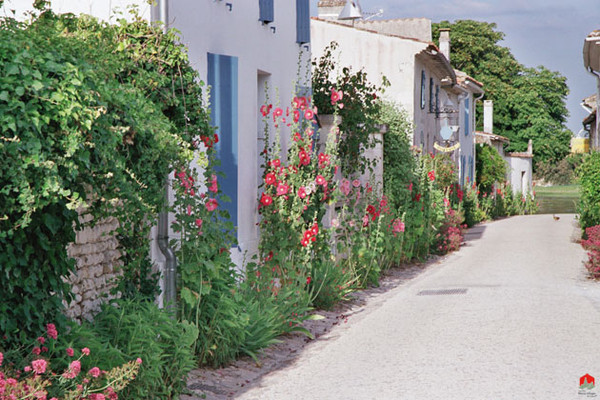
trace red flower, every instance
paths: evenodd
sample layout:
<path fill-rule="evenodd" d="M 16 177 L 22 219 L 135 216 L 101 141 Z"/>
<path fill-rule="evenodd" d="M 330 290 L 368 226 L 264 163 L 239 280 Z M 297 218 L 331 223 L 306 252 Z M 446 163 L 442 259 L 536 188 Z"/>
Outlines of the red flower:
<path fill-rule="evenodd" d="M 218 203 L 216 199 L 208 199 L 208 200 L 205 205 L 206 209 L 210 212 L 214 211 L 218 206 Z"/>
<path fill-rule="evenodd" d="M 435 172 L 433 171 L 429 171 L 428 173 L 428 177 L 430 181 L 434 181 L 435 179 Z"/>
<path fill-rule="evenodd" d="M 273 200 L 271 196 L 264 193 L 262 193 L 261 199 L 260 201 L 263 206 L 269 206 L 271 203 L 272 205 Z"/>
<path fill-rule="evenodd" d="M 300 150 L 299 154 L 300 162 L 301 165 L 309 165 L 310 163 L 310 157 L 306 151 L 304 150 Z"/>
<path fill-rule="evenodd" d="M 298 190 L 298 196 L 302 199 L 303 199 L 307 196 L 306 189 L 304 187 L 300 187 Z"/>
<path fill-rule="evenodd" d="M 374 206 L 372 205 L 368 205 L 366 209 L 367 213 L 372 214 L 370 215 L 374 215 L 376 212 L 376 210 Z"/>
<path fill-rule="evenodd" d="M 274 184 L 276 181 L 276 177 L 274 173 L 270 172 L 271 173 L 267 173 L 267 174 L 265 177 L 265 183 L 268 185 Z"/>
<path fill-rule="evenodd" d="M 285 185 L 284 183 L 280 182 L 279 183 L 276 190 L 277 191 L 277 195 L 280 196 L 287 194 L 289 189 L 289 185 Z"/>
<path fill-rule="evenodd" d="M 298 110 L 294 110 L 293 113 L 293 120 L 296 124 L 299 121 L 300 117 L 300 112 Z"/>
<path fill-rule="evenodd" d="M 311 229 L 310 231 L 313 236 L 316 236 L 317 235 L 319 231 L 318 225 L 316 222 Z"/>
<path fill-rule="evenodd" d="M 279 167 L 281 164 L 280 159 L 275 159 L 269 162 L 271 167 Z"/>
<path fill-rule="evenodd" d="M 326 179 L 321 175 L 317 175 L 315 182 L 319 185 L 321 185 L 325 186 L 327 183 Z"/>
<path fill-rule="evenodd" d="M 336 91 L 336 90 L 332 88 L 331 99 L 331 103 L 334 104 L 343 99 L 343 92 L 341 91 Z"/>
<path fill-rule="evenodd" d="M 312 280 L 310 276 L 308 276 L 306 280 L 306 284 L 308 285 L 310 284 Z"/>
<path fill-rule="evenodd" d="M 311 120 L 314 118 L 314 111 L 310 109 L 307 109 L 304 115 L 306 119 Z"/>
<path fill-rule="evenodd" d="M 273 117 L 278 117 L 283 115 L 283 110 L 279 107 L 275 109 L 273 115 L 275 116 Z"/>

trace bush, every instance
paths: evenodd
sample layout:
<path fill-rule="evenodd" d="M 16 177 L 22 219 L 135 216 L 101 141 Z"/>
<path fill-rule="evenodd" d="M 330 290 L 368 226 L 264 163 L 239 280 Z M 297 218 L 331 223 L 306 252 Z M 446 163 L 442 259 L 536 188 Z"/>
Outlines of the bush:
<path fill-rule="evenodd" d="M 576 178 L 576 170 L 582 162 L 583 158 L 583 154 L 571 154 L 556 163 L 539 161 L 536 166 L 536 170 L 534 174 L 534 179 L 541 179 L 553 185 L 564 185 L 573 184 Z"/>
<path fill-rule="evenodd" d="M 588 252 L 588 259 L 585 264 L 586 269 L 587 269 L 590 276 L 594 279 L 600 279 L 600 225 L 590 227 L 586 228 L 585 233 L 588 238 L 582 241 L 582 245 Z"/>
<path fill-rule="evenodd" d="M 586 228 L 600 224 L 600 152 L 594 152 L 585 158 L 582 164 L 577 170 L 577 174 L 579 181 L 581 193 L 578 209 L 580 216 L 580 225 L 584 231 Z"/>
<path fill-rule="evenodd" d="M 172 312 L 158 308 L 154 303 L 131 300 L 121 300 L 103 306 L 93 323 L 84 323 L 81 327 L 76 326 L 68 336 L 67 343 L 68 347 L 76 348 L 89 347 L 90 355 L 82 360 L 82 370 L 94 366 L 107 370 L 119 365 L 125 361 L 139 357 L 144 361 L 135 380 L 119 394 L 120 399 L 175 399 L 185 389 L 187 374 L 197 365 L 191 348 L 198 337 L 198 331 L 196 327 L 186 322 L 178 322 Z"/>
<path fill-rule="evenodd" d="M 481 144 L 476 146 L 476 178 L 478 185 L 480 191 L 487 193 L 491 192 L 495 183 L 498 182 L 504 182 L 506 175 L 507 165 L 500 155 L 497 150 L 486 144 Z"/>
<path fill-rule="evenodd" d="M 458 250 L 463 239 L 461 222 L 463 218 L 460 213 L 448 207 L 445 212 L 445 218 L 436 235 L 436 240 L 433 247 L 433 251 L 439 254 L 444 254 Z"/>

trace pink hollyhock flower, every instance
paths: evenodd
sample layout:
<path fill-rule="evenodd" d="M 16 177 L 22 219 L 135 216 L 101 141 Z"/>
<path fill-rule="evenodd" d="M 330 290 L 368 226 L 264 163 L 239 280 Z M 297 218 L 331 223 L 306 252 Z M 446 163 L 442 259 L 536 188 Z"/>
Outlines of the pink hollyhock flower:
<path fill-rule="evenodd" d="M 435 179 L 435 173 L 432 169 L 432 171 L 429 171 L 428 174 L 427 174 L 430 181 L 434 181 Z"/>
<path fill-rule="evenodd" d="M 68 370 L 62 375 L 63 377 L 68 379 L 72 379 L 78 376 L 80 372 L 81 368 L 81 364 L 79 360 L 75 360 L 70 363 Z"/>
<path fill-rule="evenodd" d="M 363 225 L 363 227 L 365 227 L 369 225 L 369 219 L 368 215 L 364 215 L 362 219 Z"/>
<path fill-rule="evenodd" d="M 444 205 L 445 207 L 449 207 L 450 203 L 450 201 L 446 198 L 444 198 L 443 201 L 444 201 Z"/>
<path fill-rule="evenodd" d="M 273 117 L 279 117 L 283 115 L 283 110 L 281 108 L 277 107 L 274 111 L 273 115 L 275 116 Z"/>
<path fill-rule="evenodd" d="M 81 350 L 81 351 L 83 355 L 87 356 L 91 353 L 90 352 L 89 348 L 86 347 Z"/>
<path fill-rule="evenodd" d="M 334 104 L 343 99 L 343 92 L 341 91 L 336 91 L 336 90 L 332 88 L 331 97 L 331 104 Z"/>
<path fill-rule="evenodd" d="M 47 352 L 49 351 L 47 347 L 46 346 L 42 346 L 41 351 L 43 353 Z"/>
<path fill-rule="evenodd" d="M 58 335 L 58 333 L 54 324 L 50 323 L 46 325 L 46 328 L 48 337 L 49 337 L 56 340 Z"/>
<path fill-rule="evenodd" d="M 199 218 L 195 220 L 195 222 L 196 226 L 200 229 L 202 228 L 203 220 Z"/>
<path fill-rule="evenodd" d="M 211 179 L 211 186 L 207 189 L 210 191 L 214 193 L 217 193 L 218 191 L 217 176 L 214 174 L 212 174 Z"/>
<path fill-rule="evenodd" d="M 88 374 L 95 378 L 99 377 L 101 373 L 100 369 L 97 367 L 92 367 L 88 372 Z"/>
<path fill-rule="evenodd" d="M 68 348 L 67 347 L 66 352 L 69 357 L 73 357 L 74 353 L 74 350 L 72 348 Z"/>
<path fill-rule="evenodd" d="M 321 175 L 317 175 L 316 179 L 315 180 L 316 184 L 325 186 L 327 183 L 326 179 Z"/>
<path fill-rule="evenodd" d="M 206 209 L 210 212 L 214 211 L 218 206 L 218 203 L 216 199 L 208 199 L 205 205 Z"/>
<path fill-rule="evenodd" d="M 306 284 L 309 285 L 311 283 L 312 279 L 309 275 L 306 280 Z"/>
<path fill-rule="evenodd" d="M 356 179 L 352 181 L 352 185 L 357 188 L 361 186 L 361 184 L 359 180 L 357 179 Z"/>
<path fill-rule="evenodd" d="M 300 187 L 298 190 L 298 196 L 302 199 L 303 199 L 307 196 L 306 189 L 304 187 Z"/>
<path fill-rule="evenodd" d="M 276 190 L 277 195 L 280 196 L 287 194 L 289 189 L 289 185 L 285 185 L 284 183 L 280 182 L 279 183 Z"/>
<path fill-rule="evenodd" d="M 300 150 L 299 154 L 300 162 L 301 165 L 308 165 L 310 162 L 310 157 L 306 151 L 304 150 Z"/>
<path fill-rule="evenodd" d="M 136 360 L 137 365 L 138 364 L 142 364 L 142 359 L 138 357 Z"/>
<path fill-rule="evenodd" d="M 409 193 L 410 192 L 412 192 L 413 187 L 413 183 L 411 182 L 408 186 Z"/>
<path fill-rule="evenodd" d="M 405 226 L 404 222 L 399 219 L 395 219 L 393 223 L 393 228 L 394 236 L 398 233 L 404 232 L 405 230 Z"/>
<path fill-rule="evenodd" d="M 309 109 L 307 109 L 304 114 L 304 115 L 306 119 L 311 120 L 313 119 L 315 114 L 313 110 Z"/>
<path fill-rule="evenodd" d="M 274 173 L 270 172 L 271 173 L 267 173 L 265 177 L 265 182 L 267 185 L 274 184 L 276 180 L 276 177 Z"/>
<path fill-rule="evenodd" d="M 310 230 L 311 234 L 314 236 L 316 236 L 317 235 L 319 231 L 318 225 L 316 222 Z"/>
<path fill-rule="evenodd" d="M 351 190 L 350 182 L 348 179 L 344 178 L 341 182 L 339 187 L 341 192 L 346 196 L 348 196 Z"/>
<path fill-rule="evenodd" d="M 263 206 L 267 206 L 271 204 L 272 204 L 273 200 L 271 196 L 264 193 L 262 193 L 261 199 L 260 201 Z"/>
<path fill-rule="evenodd" d="M 47 361 L 43 359 L 38 359 L 40 360 L 33 360 L 31 364 L 32 368 L 36 374 L 43 374 L 46 370 L 47 365 Z"/>
<path fill-rule="evenodd" d="M 298 110 L 294 110 L 293 113 L 293 120 L 296 124 L 299 121 L 300 117 L 300 112 Z"/>
<path fill-rule="evenodd" d="M 271 160 L 269 163 L 271 167 L 279 167 L 281 163 L 280 160 L 281 159 L 273 159 L 275 160 Z"/>

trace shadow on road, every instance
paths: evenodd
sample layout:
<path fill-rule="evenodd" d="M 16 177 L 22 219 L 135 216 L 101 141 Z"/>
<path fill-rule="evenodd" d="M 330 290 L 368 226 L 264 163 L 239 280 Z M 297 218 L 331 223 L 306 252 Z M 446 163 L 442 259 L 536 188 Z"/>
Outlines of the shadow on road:
<path fill-rule="evenodd" d="M 476 226 L 475 226 L 467 230 L 464 235 L 464 242 L 468 242 L 480 239 L 482 237 L 486 227 L 486 226 L 481 224 Z"/>

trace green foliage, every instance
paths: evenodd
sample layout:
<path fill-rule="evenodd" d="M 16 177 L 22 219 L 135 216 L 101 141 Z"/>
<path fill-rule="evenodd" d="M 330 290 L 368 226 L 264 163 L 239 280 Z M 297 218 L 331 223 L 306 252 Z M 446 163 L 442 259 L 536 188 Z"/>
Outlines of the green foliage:
<path fill-rule="evenodd" d="M 481 144 L 476 146 L 476 179 L 479 189 L 483 193 L 491 193 L 495 183 L 503 183 L 506 178 L 507 165 L 496 149 L 486 144 Z"/>
<path fill-rule="evenodd" d="M 191 347 L 199 335 L 196 327 L 186 322 L 178 322 L 172 314 L 150 302 L 131 300 L 121 300 L 111 304 L 104 305 L 101 312 L 95 317 L 93 324 L 87 323 L 74 327 L 66 340 L 66 345 L 75 349 L 90 348 L 90 356 L 82 359 L 82 370 L 86 371 L 94 366 L 107 370 L 137 357 L 142 358 L 142 364 L 136 379 L 118 395 L 122 399 L 176 399 L 185 388 L 187 375 L 195 365 L 195 359 Z"/>
<path fill-rule="evenodd" d="M 388 129 L 384 135 L 383 142 L 384 155 L 383 158 L 383 175 L 384 193 L 392 209 L 398 209 L 411 200 L 411 194 L 409 190 L 410 184 L 416 181 L 415 171 L 416 167 L 416 163 L 415 158 L 410 149 L 410 134 L 413 128 L 407 113 L 391 103 L 383 102 L 379 118 L 379 123 L 387 125 Z"/>
<path fill-rule="evenodd" d="M 452 46 L 452 64 L 484 84 L 487 99 L 494 100 L 494 131 L 511 139 L 507 151 L 525 151 L 529 139 L 533 139 L 534 159 L 534 169 L 538 162 L 557 162 L 567 156 L 572 133 L 564 126 L 569 112 L 566 107 L 566 98 L 569 92 L 565 77 L 542 66 L 535 68 L 527 68 L 518 62 L 509 49 L 498 44 L 504 38 L 504 34 L 496 30 L 497 24 L 468 20 L 459 20 L 452 23 L 445 21 L 432 25 L 434 41 L 439 41 L 439 28 L 451 28 L 450 35 Z M 478 126 L 482 127 L 482 113 L 478 111 Z"/>
<path fill-rule="evenodd" d="M 574 184 L 576 177 L 575 172 L 578 167 L 582 163 L 584 155 L 582 154 L 570 154 L 557 163 L 547 162 L 542 162 L 538 163 L 534 177 L 536 179 L 542 179 L 546 182 L 556 185 L 565 185 Z"/>
<path fill-rule="evenodd" d="M 339 70 L 334 55 L 338 45 L 336 42 L 332 42 L 325 50 L 320 59 L 312 61 L 313 69 L 312 79 L 313 91 L 313 101 L 320 115 L 333 113 L 335 106 L 331 97 L 333 88 L 343 93 L 342 104 L 336 112 L 343 118 L 340 127 L 342 133 L 338 145 L 338 153 L 342 173 L 347 176 L 357 172 L 362 173 L 370 168 L 368 160 L 363 154 L 363 149 L 371 147 L 375 144 L 370 139 L 370 134 L 379 131 L 379 123 L 380 103 L 378 96 L 388 84 L 384 76 L 382 87 L 378 87 L 369 81 L 364 70 L 353 72 L 350 67 L 345 66 Z"/>
<path fill-rule="evenodd" d="M 462 206 L 464 217 L 464 222 L 469 228 L 486 219 L 485 212 L 481 209 L 477 190 L 473 185 L 467 188 L 463 201 Z"/>
<path fill-rule="evenodd" d="M 448 191 L 454 184 L 458 182 L 458 175 L 456 170 L 456 166 L 454 162 L 447 153 L 440 153 L 435 155 L 434 162 L 435 180 L 437 188 L 444 192 Z"/>
<path fill-rule="evenodd" d="M 139 293 L 149 298 L 156 294 L 156 278 L 147 276 L 150 269 L 146 251 L 150 226 L 147 222 L 163 207 L 163 184 L 165 176 L 174 166 L 187 163 L 191 158 L 192 134 L 207 139 L 208 116 L 201 103 L 201 87 L 196 83 L 197 75 L 188 63 L 184 47 L 178 43 L 174 31 L 163 35 L 160 28 L 152 27 L 140 19 L 111 26 L 89 17 L 57 16 L 48 11 L 27 25 L 8 18 L 2 20 L 3 28 L 0 32 L 0 69 L 4 71 L 0 80 L 0 167 L 4 172 L 0 178 L 0 244 L 4 274 L 0 275 L 1 298 L 0 333 L 18 341 L 32 335 L 46 322 L 55 322 L 62 328 L 65 321 L 60 312 L 62 299 L 70 300 L 69 287 L 62 279 L 73 271 L 74 263 L 67 258 L 66 247 L 74 239 L 73 226 L 78 224 L 76 208 L 82 207 L 97 219 L 107 215 L 116 216 L 120 223 L 118 234 L 123 243 L 132 245 L 124 249 L 124 279 L 119 289 L 127 296 Z"/>
<path fill-rule="evenodd" d="M 584 159 L 582 164 L 577 169 L 577 174 L 579 181 L 581 193 L 580 201 L 578 206 L 580 225 L 583 230 L 596 225 L 600 225 L 600 152 L 593 152 Z"/>

